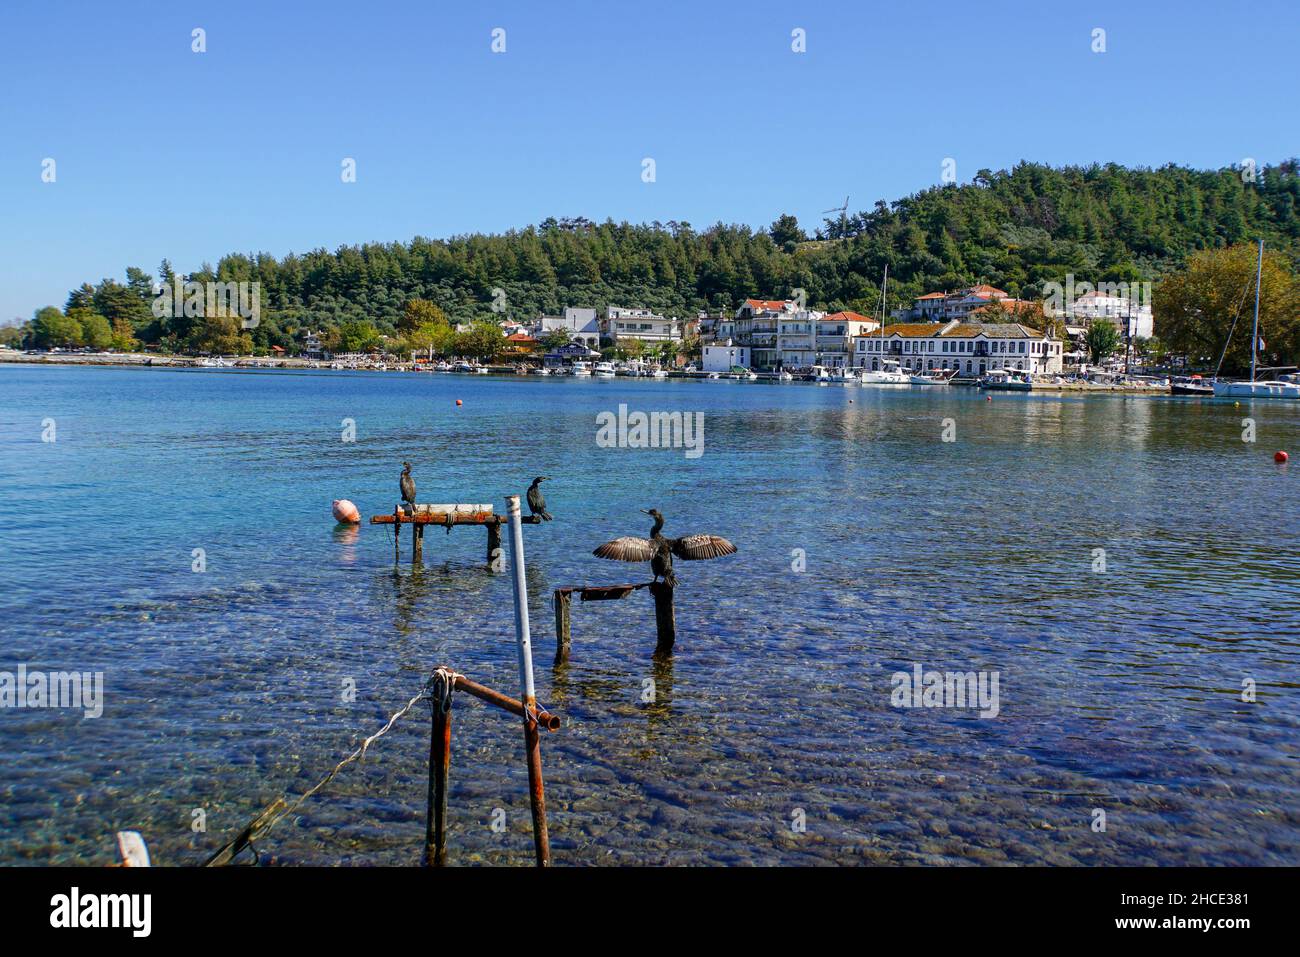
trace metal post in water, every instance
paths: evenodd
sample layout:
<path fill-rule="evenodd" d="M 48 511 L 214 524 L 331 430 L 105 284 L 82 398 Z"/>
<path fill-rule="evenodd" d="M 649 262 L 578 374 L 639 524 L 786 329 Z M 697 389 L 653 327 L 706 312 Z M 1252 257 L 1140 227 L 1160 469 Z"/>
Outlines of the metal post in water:
<path fill-rule="evenodd" d="M 536 857 L 538 866 L 546 868 L 550 864 L 549 841 L 547 829 L 538 726 L 536 719 L 536 699 L 532 663 L 520 503 L 518 494 L 506 498 L 511 531 L 511 554 L 513 570 L 515 611 L 517 642 L 523 701 L 525 713 L 523 717 Z"/>

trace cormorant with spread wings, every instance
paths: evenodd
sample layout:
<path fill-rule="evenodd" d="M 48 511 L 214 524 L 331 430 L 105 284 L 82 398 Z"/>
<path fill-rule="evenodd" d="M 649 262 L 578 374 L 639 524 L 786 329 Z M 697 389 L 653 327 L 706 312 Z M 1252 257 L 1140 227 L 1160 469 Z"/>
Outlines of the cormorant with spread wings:
<path fill-rule="evenodd" d="M 661 534 L 665 519 L 657 509 L 641 510 L 655 519 L 648 539 L 635 536 L 621 537 L 605 543 L 594 550 L 593 554 L 600 558 L 633 562 L 650 561 L 656 581 L 661 578 L 668 587 L 675 587 L 676 579 L 673 569 L 673 555 L 688 561 L 711 559 L 735 553 L 737 548 L 725 538 L 709 534 L 696 534 L 670 539 Z"/>

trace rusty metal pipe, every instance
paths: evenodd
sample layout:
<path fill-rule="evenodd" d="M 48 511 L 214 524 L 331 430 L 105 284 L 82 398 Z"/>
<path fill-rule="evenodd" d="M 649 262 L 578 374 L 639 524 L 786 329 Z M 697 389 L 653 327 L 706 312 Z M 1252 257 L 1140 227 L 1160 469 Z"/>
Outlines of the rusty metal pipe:
<path fill-rule="evenodd" d="M 455 688 L 522 718 L 525 713 L 522 703 L 516 699 L 510 698 L 459 674 L 455 681 Z M 535 709 L 534 717 L 538 725 L 553 733 L 561 727 L 561 718 L 541 709 Z"/>

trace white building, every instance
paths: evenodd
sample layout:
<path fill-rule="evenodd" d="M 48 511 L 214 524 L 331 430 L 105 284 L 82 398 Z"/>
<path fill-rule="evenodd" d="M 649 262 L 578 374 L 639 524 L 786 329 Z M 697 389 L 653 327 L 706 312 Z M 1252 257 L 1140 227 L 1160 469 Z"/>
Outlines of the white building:
<path fill-rule="evenodd" d="M 553 332 L 559 330 L 568 332 L 571 340 L 595 350 L 599 348 L 600 330 L 596 310 L 592 308 L 565 307 L 563 316 L 541 316 L 536 337 L 543 339 Z"/>
<path fill-rule="evenodd" d="M 616 348 L 630 340 L 638 340 L 649 346 L 679 342 L 681 338 L 680 326 L 676 319 L 670 319 L 646 309 L 627 309 L 610 306 L 607 310 L 606 325 L 606 333 L 613 341 Z"/>
<path fill-rule="evenodd" d="M 1079 296 L 1066 307 L 1066 313 L 1072 324 L 1090 325 L 1093 320 L 1105 319 L 1115 324 L 1122 338 L 1130 335 L 1135 338 L 1151 338 L 1154 334 L 1153 318 L 1151 306 L 1134 302 L 1130 298 L 1102 291 L 1092 291 Z"/>
<path fill-rule="evenodd" d="M 951 321 L 944 323 L 902 323 L 886 326 L 882 332 L 855 337 L 854 362 L 855 367 L 873 370 L 883 369 L 886 358 L 896 360 L 905 371 L 958 370 L 962 376 L 977 376 L 994 369 L 1004 369 L 1053 374 L 1062 372 L 1062 343 L 1020 323 L 992 323 Z"/>
<path fill-rule="evenodd" d="M 787 368 L 807 368 L 818 364 L 828 368 L 841 368 L 853 365 L 855 338 L 879 328 L 879 323 L 853 312 L 843 311 L 827 315 L 818 311 L 804 310 L 782 313 L 777 320 L 777 349 L 780 366 Z"/>
<path fill-rule="evenodd" d="M 751 353 L 750 347 L 735 345 L 730 339 L 724 342 L 706 345 L 702 346 L 702 370 L 706 372 L 728 372 L 734 365 L 750 369 Z"/>
<path fill-rule="evenodd" d="M 765 300 L 747 299 L 736 311 L 732 326 L 737 343 L 750 347 L 753 368 L 765 370 L 775 368 L 779 361 L 778 337 L 780 320 L 798 312 L 798 302 L 791 300 Z"/>

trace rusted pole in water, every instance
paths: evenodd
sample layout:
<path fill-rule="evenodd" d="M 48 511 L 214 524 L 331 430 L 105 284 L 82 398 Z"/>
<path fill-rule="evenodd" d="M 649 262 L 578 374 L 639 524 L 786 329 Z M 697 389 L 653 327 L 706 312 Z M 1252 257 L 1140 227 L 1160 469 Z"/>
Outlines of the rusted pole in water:
<path fill-rule="evenodd" d="M 487 524 L 487 560 L 490 571 L 497 572 L 503 570 L 504 556 L 501 541 L 501 534 L 500 523 L 493 522 Z"/>
<path fill-rule="evenodd" d="M 400 506 L 395 506 L 393 517 L 395 550 L 395 561 L 400 560 L 400 531 L 401 527 L 400 512 Z"/>
<path fill-rule="evenodd" d="M 657 635 L 656 655 L 667 655 L 672 653 L 675 637 L 675 613 L 672 587 L 662 582 L 655 582 L 649 587 L 654 598 Z"/>
<path fill-rule="evenodd" d="M 423 540 L 425 528 L 424 524 L 414 524 L 412 532 L 413 537 L 412 556 L 412 561 L 414 565 L 422 562 L 422 554 Z"/>
<path fill-rule="evenodd" d="M 508 512 L 511 530 L 512 565 L 514 576 L 514 597 L 518 653 L 522 687 L 523 716 L 536 858 L 539 867 L 549 867 L 550 855 L 537 721 L 534 717 L 536 702 L 531 650 L 520 505 L 519 495 L 507 496 Z"/>
<path fill-rule="evenodd" d="M 571 593 L 564 589 L 555 589 L 553 597 L 556 625 L 556 635 L 557 643 L 554 664 L 559 665 L 567 663 L 569 659 L 571 640 Z"/>
<path fill-rule="evenodd" d="M 456 679 L 441 669 L 435 674 L 432 697 L 432 719 L 429 766 L 428 808 L 426 826 L 426 866 L 440 867 L 446 864 L 446 845 L 445 832 L 447 805 L 447 790 L 450 756 L 451 728 L 451 704 Z"/>

